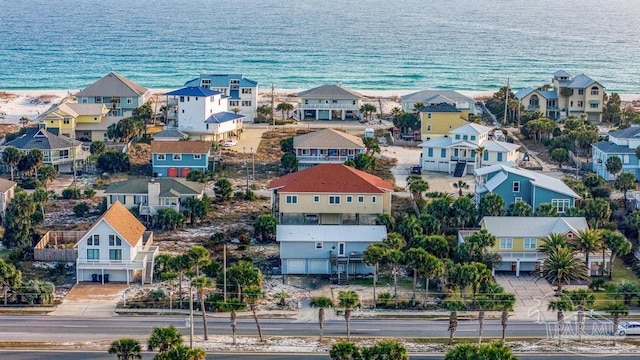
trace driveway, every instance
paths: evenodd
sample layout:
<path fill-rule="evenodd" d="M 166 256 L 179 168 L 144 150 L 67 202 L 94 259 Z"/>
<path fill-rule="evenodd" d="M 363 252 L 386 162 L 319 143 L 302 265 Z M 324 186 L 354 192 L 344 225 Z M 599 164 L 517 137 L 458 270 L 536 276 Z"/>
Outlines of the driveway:
<path fill-rule="evenodd" d="M 81 283 L 74 286 L 63 301 L 54 312 L 50 313 L 51 316 L 67 316 L 90 317 L 108 317 L 115 316 L 115 309 L 118 302 L 123 299 L 123 295 L 128 286 L 124 284 L 111 283 L 102 285 L 100 284 L 85 284 Z"/>
<path fill-rule="evenodd" d="M 495 281 L 504 288 L 505 292 L 515 294 L 516 298 L 512 319 L 537 321 L 538 320 L 551 320 L 555 319 L 555 313 L 547 312 L 548 301 L 554 298 L 554 289 L 547 281 L 537 275 L 521 275 L 519 278 L 512 274 L 499 274 L 495 276 Z"/>

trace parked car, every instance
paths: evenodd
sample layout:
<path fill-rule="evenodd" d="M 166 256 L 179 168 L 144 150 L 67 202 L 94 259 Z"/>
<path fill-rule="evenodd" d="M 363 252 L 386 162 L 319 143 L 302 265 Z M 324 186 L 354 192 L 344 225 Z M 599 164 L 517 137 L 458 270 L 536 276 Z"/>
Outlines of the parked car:
<path fill-rule="evenodd" d="M 413 166 L 411 169 L 411 174 L 418 174 L 418 175 L 422 174 L 422 170 L 421 166 Z"/>
<path fill-rule="evenodd" d="M 621 336 L 630 335 L 640 335 L 640 322 L 626 322 L 618 326 L 618 330 L 617 334 Z"/>
<path fill-rule="evenodd" d="M 230 140 L 226 140 L 223 144 L 224 147 L 232 147 L 236 145 L 237 145 L 238 141 L 235 139 L 228 139 Z"/>

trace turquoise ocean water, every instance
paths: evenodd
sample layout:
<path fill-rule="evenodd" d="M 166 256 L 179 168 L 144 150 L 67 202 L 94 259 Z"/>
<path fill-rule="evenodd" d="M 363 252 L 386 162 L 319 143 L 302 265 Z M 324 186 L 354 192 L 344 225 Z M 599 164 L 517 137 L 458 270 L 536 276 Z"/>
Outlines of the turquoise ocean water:
<path fill-rule="evenodd" d="M 84 87 L 110 71 L 116 71 L 150 88 L 174 88 L 203 71 L 211 73 L 242 73 L 269 88 L 272 81 L 276 88 L 304 88 L 341 81 L 345 86 L 357 89 L 439 89 L 494 90 L 509 80 L 514 88 L 549 82 L 553 70 L 564 69 L 573 74 L 583 72 L 598 80 L 611 91 L 640 94 L 640 1 L 634 0 L 236 0 L 108 0 L 0 0 L 0 89 L 75 89 Z"/>

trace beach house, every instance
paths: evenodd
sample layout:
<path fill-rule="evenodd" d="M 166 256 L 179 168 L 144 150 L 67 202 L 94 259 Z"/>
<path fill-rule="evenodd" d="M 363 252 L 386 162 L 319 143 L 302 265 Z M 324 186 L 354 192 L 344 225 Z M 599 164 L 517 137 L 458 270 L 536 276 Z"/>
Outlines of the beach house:
<path fill-rule="evenodd" d="M 546 86 L 539 88 L 528 87 L 517 92 L 515 96 L 520 102 L 526 111 L 538 111 L 542 113 L 547 117 L 556 120 L 571 116 L 575 116 L 579 118 L 584 115 L 588 121 L 601 121 L 604 104 L 604 86 L 587 75 L 581 74 L 573 76 L 562 69 L 553 73 L 551 86 Z"/>
<path fill-rule="evenodd" d="M 152 171 L 154 177 L 186 177 L 192 170 L 199 170 L 205 173 L 208 169 L 209 159 L 211 155 L 211 141 L 151 141 L 151 151 Z"/>
<path fill-rule="evenodd" d="M 107 115 L 110 111 L 105 104 L 85 104 L 66 101 L 59 104 L 55 104 L 38 117 L 48 131 L 54 134 L 89 142 L 97 140 L 107 141 L 107 127 L 114 121 L 106 121 Z"/>
<path fill-rule="evenodd" d="M 122 118 L 131 116 L 134 109 L 144 104 L 150 100 L 152 94 L 148 89 L 115 72 L 111 72 L 92 84 L 75 94 L 78 104 L 104 104 L 109 110 L 108 116 Z"/>
<path fill-rule="evenodd" d="M 59 136 L 51 132 L 44 128 L 27 128 L 25 134 L 0 146 L 0 153 L 7 147 L 14 147 L 26 154 L 33 149 L 39 149 L 43 154 L 43 164 L 51 165 L 60 173 L 69 173 L 73 172 L 73 165 L 75 161 L 76 167 L 84 162 L 90 155 L 88 148 L 83 148 L 81 141 L 73 140 L 65 136 Z"/>
<path fill-rule="evenodd" d="M 12 181 L 2 178 L 0 178 L 0 215 L 3 219 L 6 210 L 9 204 L 15 195 L 15 191 L 17 184 L 16 182 Z"/>
<path fill-rule="evenodd" d="M 108 208 L 117 202 L 130 209 L 137 208 L 140 215 L 155 215 L 159 209 L 167 208 L 171 208 L 177 211 L 181 211 L 181 205 L 185 204 L 189 198 L 194 198 L 201 199 L 203 196 L 204 184 L 177 178 L 155 178 L 147 179 L 139 178 L 112 183 L 106 188 L 104 192 Z"/>
<path fill-rule="evenodd" d="M 329 163 L 342 164 L 349 159 L 353 160 L 358 154 L 366 152 L 366 148 L 361 138 L 338 130 L 328 128 L 294 137 L 293 142 L 294 152 L 298 162 L 299 170 L 304 168 L 323 163 Z"/>
<path fill-rule="evenodd" d="M 359 120 L 361 117 L 361 110 L 363 96 L 356 92 L 337 85 L 324 85 L 298 93 L 300 102 L 293 116 L 298 120 Z"/>
<path fill-rule="evenodd" d="M 422 149 L 420 164 L 423 170 L 429 171 L 446 172 L 458 177 L 462 176 L 484 166 L 503 163 L 516 163 L 519 158 L 518 145 L 498 140 L 504 138 L 502 132 L 496 131 L 489 127 L 473 123 L 469 123 L 450 131 L 446 137 L 437 137 L 418 144 Z"/>
<path fill-rule="evenodd" d="M 220 141 L 226 139 L 237 137 L 243 128 L 244 115 L 228 111 L 228 104 L 229 96 L 221 92 L 203 87 L 198 86 L 194 87 L 186 87 L 166 93 L 168 104 L 175 104 L 175 111 L 177 116 L 178 130 L 183 133 L 188 135 L 190 139 L 205 141 Z"/>
<path fill-rule="evenodd" d="M 228 101 L 228 107 L 233 111 L 238 108 L 238 113 L 245 116 L 245 121 L 253 122 L 255 118 L 258 104 L 258 82 L 246 78 L 241 74 L 211 74 L 203 73 L 196 78 L 188 81 L 183 85 L 187 87 L 201 87 L 220 92 L 225 95 L 229 96 Z"/>
<path fill-rule="evenodd" d="M 470 97 L 453 90 L 423 90 L 401 96 L 402 110 L 407 113 L 413 113 L 414 111 L 420 109 L 415 109 L 416 104 L 422 104 L 422 107 L 445 103 L 453 106 L 461 112 L 466 111 L 467 114 L 474 115 L 478 114 L 475 104 L 475 100 Z"/>
<path fill-rule="evenodd" d="M 613 132 L 608 135 L 608 141 L 602 141 L 592 144 L 592 170 L 606 180 L 613 180 L 616 178 L 606 169 L 606 163 L 608 159 L 615 156 L 620 158 L 622 165 L 622 172 L 629 172 L 634 174 L 636 179 L 640 179 L 640 170 L 639 161 L 636 155 L 636 150 L 640 145 L 640 126 L 636 125 Z"/>
<path fill-rule="evenodd" d="M 80 239 L 75 246 L 78 251 L 78 257 L 76 261 L 76 276 L 77 282 L 125 282 L 129 284 L 131 280 L 140 277 L 141 284 L 153 282 L 154 261 L 159 252 L 159 246 L 153 246 L 153 233 L 146 230 L 145 226 L 124 206 L 117 201 L 106 211 Z"/>
<path fill-rule="evenodd" d="M 503 164 L 497 164 L 475 170 L 475 196 L 474 200 L 478 205 L 481 198 L 491 193 L 500 195 L 505 203 L 505 211 L 513 202 L 520 201 L 527 203 L 535 210 L 539 205 L 548 203 L 555 207 L 559 214 L 564 214 L 568 208 L 575 207 L 575 201 L 581 198 L 561 180 L 544 174 Z"/>
<path fill-rule="evenodd" d="M 551 234 L 560 234 L 566 236 L 569 243 L 574 243 L 581 232 L 589 229 L 586 219 L 582 217 L 515 217 L 487 216 L 481 220 L 480 227 L 496 237 L 496 244 L 488 248 L 489 252 L 500 255 L 502 261 L 494 265 L 494 275 L 496 271 L 509 273 L 519 276 L 523 273 L 529 274 L 541 270 L 546 256 L 539 248 Z M 602 274 L 603 259 L 607 267 L 610 253 L 607 249 L 603 258 L 602 251 L 598 250 L 590 254 L 588 267 L 590 276 L 597 276 Z M 463 243 L 467 237 L 478 230 L 460 230 L 458 234 L 458 242 Z M 584 252 L 577 255 L 585 261 Z"/>
<path fill-rule="evenodd" d="M 440 137 L 445 137 L 453 130 L 468 124 L 469 117 L 468 110 L 461 110 L 450 104 L 443 102 L 442 103 L 429 105 L 422 107 L 419 111 L 421 128 L 420 132 L 421 140 L 424 141 Z"/>
<path fill-rule="evenodd" d="M 272 212 L 279 221 L 276 232 L 276 239 L 280 245 L 282 274 L 313 274 L 332 275 L 339 283 L 355 275 L 372 273 L 374 269 L 363 263 L 363 252 L 370 244 L 382 241 L 386 236 L 386 226 L 376 224 L 376 218 L 381 214 L 390 214 L 392 184 L 368 173 L 340 164 L 320 164 L 279 178 L 270 182 L 268 187 L 271 192 Z"/>

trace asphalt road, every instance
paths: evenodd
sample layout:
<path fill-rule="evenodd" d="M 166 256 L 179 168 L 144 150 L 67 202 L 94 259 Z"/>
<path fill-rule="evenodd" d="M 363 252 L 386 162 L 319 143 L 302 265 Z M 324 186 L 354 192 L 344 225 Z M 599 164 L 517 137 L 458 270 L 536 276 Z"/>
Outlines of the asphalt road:
<path fill-rule="evenodd" d="M 67 351 L 9 350 L 0 350 L 0 359 L 25 360 L 40 360 L 45 358 L 48 360 L 113 360 L 115 356 L 109 355 L 105 352 Z M 330 359 L 328 355 L 324 354 L 263 354 L 259 353 L 253 354 L 241 353 L 243 354 L 211 354 L 207 355 L 207 359 L 231 360 L 240 360 L 245 359 L 254 360 L 302 360 L 311 358 L 321 360 Z M 529 360 L 584 359 L 600 360 L 621 359 L 638 359 L 637 354 L 598 356 L 588 356 L 577 354 L 517 354 L 518 359 Z M 445 356 L 440 354 L 438 355 L 411 355 L 410 360 L 441 360 Z M 154 354 L 150 353 L 143 353 L 143 360 L 149 360 L 153 359 Z"/>
<path fill-rule="evenodd" d="M 173 325 L 185 335 L 190 334 L 184 317 L 150 316 L 139 317 L 123 316 L 108 318 L 89 318 L 38 316 L 23 316 L 0 316 L 0 339 L 7 341 L 88 341 L 113 340 L 124 336 L 145 337 L 151 333 L 153 327 Z M 358 337 L 438 338 L 448 338 L 448 320 L 402 319 L 353 319 L 351 325 L 351 335 Z M 270 336 L 317 336 L 319 331 L 317 321 L 299 321 L 288 319 L 261 319 L 260 323 L 264 334 Z M 547 338 L 547 328 L 545 324 L 540 324 L 530 321 L 511 321 L 508 326 L 507 337 L 525 338 L 530 337 Z M 210 334 L 231 335 L 229 320 L 225 318 L 208 319 Z M 478 322 L 460 320 L 455 337 L 477 337 Z M 325 336 L 344 336 L 346 331 L 345 322 L 341 320 L 325 322 L 324 332 Z M 485 320 L 484 337 L 500 337 L 502 329 L 499 320 Z M 252 319 L 238 319 L 238 335 L 257 335 L 255 324 Z M 195 318 L 195 331 L 196 336 L 203 334 L 201 318 Z M 588 333 L 592 327 L 592 321 L 587 321 L 585 328 Z"/>

